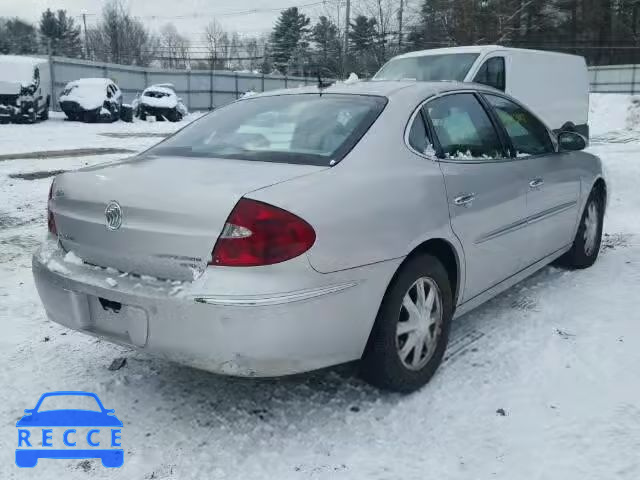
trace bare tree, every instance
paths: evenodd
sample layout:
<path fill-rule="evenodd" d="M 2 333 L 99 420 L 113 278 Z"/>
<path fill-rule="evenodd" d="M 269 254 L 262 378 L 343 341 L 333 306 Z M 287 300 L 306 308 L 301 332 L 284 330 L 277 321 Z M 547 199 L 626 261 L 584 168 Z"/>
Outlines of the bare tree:
<path fill-rule="evenodd" d="M 130 15 L 119 0 L 111 0 L 104 8 L 97 26 L 87 32 L 87 44 L 91 56 L 98 60 L 116 63 L 147 66 L 157 56 L 159 44 L 158 40 L 155 36 L 151 35 L 141 22 Z"/>
<path fill-rule="evenodd" d="M 205 39 L 206 39 L 208 55 L 210 60 L 211 68 L 226 68 L 226 55 L 221 58 L 222 52 L 222 44 L 228 42 L 227 34 L 220 24 L 214 19 L 205 27 Z"/>
<path fill-rule="evenodd" d="M 356 5 L 355 11 L 356 15 L 359 14 L 376 19 L 377 40 L 373 50 L 376 57 L 377 63 L 381 65 L 391 57 L 397 53 L 397 42 L 391 41 L 398 36 L 398 15 L 400 4 L 399 0 L 360 0 Z"/>
<path fill-rule="evenodd" d="M 245 39 L 244 45 L 245 53 L 246 51 L 247 61 L 246 68 L 251 71 L 254 72 L 258 70 L 260 65 L 261 48 L 260 47 L 257 38 L 252 38 Z"/>
<path fill-rule="evenodd" d="M 171 23 L 168 23 L 162 27 L 160 32 L 161 58 L 161 63 L 164 68 L 189 68 L 189 51 L 190 43 L 188 39 L 179 34 L 175 26 Z"/>

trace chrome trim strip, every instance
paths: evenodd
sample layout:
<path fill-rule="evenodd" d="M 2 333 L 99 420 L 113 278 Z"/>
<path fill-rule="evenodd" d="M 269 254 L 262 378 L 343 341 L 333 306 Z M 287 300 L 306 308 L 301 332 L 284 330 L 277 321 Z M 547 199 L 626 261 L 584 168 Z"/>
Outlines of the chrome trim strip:
<path fill-rule="evenodd" d="M 551 216 L 558 214 L 571 208 L 576 205 L 577 205 L 577 201 L 570 201 L 543 211 L 537 214 L 531 216 L 527 218 L 528 223 L 533 223 Z"/>
<path fill-rule="evenodd" d="M 529 224 L 531 224 L 545 219 L 549 217 L 563 212 L 578 204 L 576 201 L 571 201 L 554 207 L 511 224 L 483 235 L 474 241 L 474 244 L 480 244 L 505 234 L 510 233 Z"/>
<path fill-rule="evenodd" d="M 473 242 L 477 245 L 514 231 L 519 229 L 527 225 L 527 218 L 523 219 L 483 235 Z"/>
<path fill-rule="evenodd" d="M 337 284 L 324 287 L 278 294 L 250 296 L 218 295 L 220 296 L 197 296 L 192 299 L 198 303 L 222 306 L 251 307 L 252 306 L 270 306 L 306 300 L 342 291 L 355 286 L 360 282 L 349 282 L 347 283 Z"/>

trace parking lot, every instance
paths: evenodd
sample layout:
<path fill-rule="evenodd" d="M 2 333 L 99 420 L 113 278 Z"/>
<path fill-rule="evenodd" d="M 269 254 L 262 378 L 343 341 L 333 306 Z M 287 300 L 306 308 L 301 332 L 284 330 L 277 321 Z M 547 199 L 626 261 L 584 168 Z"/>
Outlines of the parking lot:
<path fill-rule="evenodd" d="M 476 479 L 640 479 L 640 315 L 638 295 L 640 280 L 640 107 L 628 96 L 596 95 L 592 97 L 590 151 L 602 157 L 611 187 L 601 257 L 592 268 L 576 272 L 549 267 L 455 322 L 445 364 L 427 387 L 409 396 L 381 393 L 355 377 L 353 364 L 300 376 L 269 380 L 240 379 L 217 376 L 175 364 L 68 330 L 46 319 L 31 277 L 31 254 L 46 232 L 46 200 L 52 174 L 122 158 L 147 148 L 199 116 L 193 113 L 180 123 L 148 122 L 101 124 L 67 123 L 59 113 L 36 125 L 0 125 L 0 326 L 0 418 L 4 419 L 0 445 L 0 478 L 115 478 L 138 479 L 209 478 L 282 479 L 314 478 L 377 479 L 470 478 Z M 124 467 L 116 471 L 101 468 L 98 460 L 46 461 L 46 468 L 30 472 L 14 468 L 15 423 L 44 391 L 65 389 L 95 392 L 123 420 Z"/>

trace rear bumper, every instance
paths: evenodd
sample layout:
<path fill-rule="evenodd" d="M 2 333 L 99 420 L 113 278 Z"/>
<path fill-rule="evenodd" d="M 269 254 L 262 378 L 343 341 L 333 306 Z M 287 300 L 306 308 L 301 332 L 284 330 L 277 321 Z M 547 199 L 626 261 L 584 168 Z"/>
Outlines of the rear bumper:
<path fill-rule="evenodd" d="M 61 101 L 60 106 L 61 110 L 66 114 L 70 113 L 72 114 L 76 114 L 85 112 L 86 110 L 80 106 L 77 102 L 73 101 Z M 95 108 L 90 111 L 96 110 Z"/>
<path fill-rule="evenodd" d="M 33 256 L 33 272 L 37 289 L 49 318 L 62 325 L 118 343 L 131 345 L 143 350 L 157 353 L 175 361 L 218 373 L 240 376 L 277 376 L 298 373 L 358 359 L 363 351 L 384 291 L 399 261 L 386 262 L 336 275 L 317 274 L 309 266 L 309 274 L 319 283 L 317 287 L 300 289 L 300 283 L 282 293 L 238 294 L 203 293 L 202 283 L 182 284 L 183 292 L 172 294 L 176 287 L 166 282 L 157 280 L 144 282 L 138 277 L 121 278 L 98 267 L 69 265 L 60 266 L 60 252 L 51 255 L 40 252 Z M 110 287 L 106 282 L 107 277 L 117 278 L 118 286 Z M 255 281 L 268 281 L 268 276 Z M 301 262 L 309 263 L 303 256 Z"/>

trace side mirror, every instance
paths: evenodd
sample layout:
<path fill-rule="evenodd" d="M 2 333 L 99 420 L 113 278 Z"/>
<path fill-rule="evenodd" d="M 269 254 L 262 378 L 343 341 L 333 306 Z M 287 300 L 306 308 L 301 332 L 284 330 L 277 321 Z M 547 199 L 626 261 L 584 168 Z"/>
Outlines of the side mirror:
<path fill-rule="evenodd" d="M 557 136 L 559 148 L 560 151 L 577 151 L 585 149 L 587 145 L 587 141 L 583 136 L 576 132 L 570 131 L 562 131 Z"/>
<path fill-rule="evenodd" d="M 24 412 L 28 414 L 30 414 L 34 413 L 35 409 L 25 409 Z"/>

